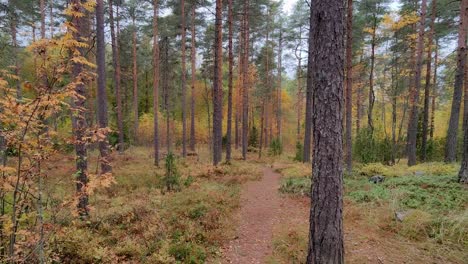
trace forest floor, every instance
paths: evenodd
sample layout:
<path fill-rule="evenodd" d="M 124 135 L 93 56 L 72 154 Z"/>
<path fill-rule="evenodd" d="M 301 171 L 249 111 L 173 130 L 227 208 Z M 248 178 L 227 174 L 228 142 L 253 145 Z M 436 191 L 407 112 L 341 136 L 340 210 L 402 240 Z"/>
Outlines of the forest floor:
<path fill-rule="evenodd" d="M 269 167 L 265 167 L 261 180 L 245 183 L 242 189 L 240 209 L 236 218 L 237 228 L 235 238 L 224 246 L 223 263 L 249 263 L 253 264 L 268 263 L 304 263 L 307 250 L 308 222 L 310 203 L 310 199 L 303 195 L 286 195 L 279 192 L 282 187 L 282 175 Z M 344 219 L 345 236 L 345 253 L 347 263 L 463 263 L 467 254 L 463 252 L 463 246 L 457 250 L 443 245 L 438 245 L 432 241 L 421 239 L 408 239 L 395 232 L 381 228 L 386 225 L 373 222 L 384 220 L 368 215 L 369 211 L 346 198 L 345 200 Z M 370 210 L 379 210 L 388 221 L 387 211 L 376 208 Z M 277 170 L 282 171 L 284 164 Z"/>
<path fill-rule="evenodd" d="M 177 159 L 177 169 L 180 174 L 178 191 L 166 192 L 163 185 L 164 168 L 154 168 L 150 147 L 129 148 L 123 155 L 114 155 L 114 172 L 116 183 L 91 195 L 91 218 L 86 222 L 78 221 L 71 212 L 74 208 L 71 202 L 74 186 L 70 178 L 74 170 L 73 156 L 59 155 L 50 161 L 45 193 L 48 201 L 47 232 L 50 237 L 47 254 L 63 263 L 248 263 L 287 264 L 304 263 L 307 251 L 311 165 L 296 162 L 288 156 L 258 158 L 256 153 L 250 153 L 247 161 L 241 160 L 240 153 L 235 153 L 231 163 L 212 167 L 208 150 L 200 149 L 198 155 Z M 380 164 L 356 165 L 352 175 L 345 175 L 344 216 L 346 263 L 465 263 L 468 258 L 468 190 L 454 181 L 458 164 L 431 163 L 409 168 L 404 166 L 387 167 Z M 382 184 L 370 184 L 367 177 L 380 173 L 388 179 Z M 395 220 L 395 212 L 400 210 L 408 212 L 408 219 L 401 222 Z M 97 169 L 95 150 L 90 157 L 90 170 Z"/>

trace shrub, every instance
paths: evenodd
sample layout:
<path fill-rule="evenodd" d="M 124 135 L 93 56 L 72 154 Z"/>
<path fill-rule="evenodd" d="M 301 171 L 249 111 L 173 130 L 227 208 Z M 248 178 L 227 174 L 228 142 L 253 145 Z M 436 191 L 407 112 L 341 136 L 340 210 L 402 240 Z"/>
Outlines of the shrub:
<path fill-rule="evenodd" d="M 281 140 L 278 138 L 274 138 L 270 143 L 269 150 L 269 154 L 273 156 L 277 156 L 281 155 L 283 150 L 283 146 Z"/>
<path fill-rule="evenodd" d="M 162 176 L 162 186 L 166 188 L 167 192 L 168 191 L 180 190 L 180 177 L 176 164 L 176 159 L 174 154 L 170 152 L 170 153 L 167 154 L 165 161 L 165 174 L 163 178 Z"/>
<path fill-rule="evenodd" d="M 296 151 L 294 159 L 294 161 L 297 161 L 302 162 L 303 160 L 303 144 L 302 146 L 301 142 L 297 141 L 296 144 Z"/>
<path fill-rule="evenodd" d="M 253 125 L 249 134 L 248 145 L 248 146 L 256 148 L 258 147 L 258 129 L 254 126 Z"/>

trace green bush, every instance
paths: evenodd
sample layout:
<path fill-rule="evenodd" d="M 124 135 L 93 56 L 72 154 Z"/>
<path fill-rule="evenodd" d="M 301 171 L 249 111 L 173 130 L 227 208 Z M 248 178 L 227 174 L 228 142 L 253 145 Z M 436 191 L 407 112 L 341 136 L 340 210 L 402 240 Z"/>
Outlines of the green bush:
<path fill-rule="evenodd" d="M 256 148 L 258 147 L 258 129 L 254 126 L 253 125 L 249 134 L 248 145 L 248 146 Z"/>
<path fill-rule="evenodd" d="M 302 146 L 301 142 L 297 141 L 296 144 L 296 151 L 294 159 L 294 161 L 297 161 L 302 162 L 303 160 L 303 154 L 304 150 L 303 149 L 303 144 Z"/>
<path fill-rule="evenodd" d="M 165 162 L 165 174 L 161 179 L 161 184 L 164 189 L 165 187 L 167 191 L 173 191 L 180 190 L 180 175 L 177 168 L 176 163 L 176 158 L 174 154 L 170 152 L 169 152 L 166 157 Z"/>
<path fill-rule="evenodd" d="M 278 138 L 274 138 L 270 143 L 269 150 L 269 154 L 273 156 L 277 156 L 281 155 L 283 150 L 283 146 L 281 140 Z"/>

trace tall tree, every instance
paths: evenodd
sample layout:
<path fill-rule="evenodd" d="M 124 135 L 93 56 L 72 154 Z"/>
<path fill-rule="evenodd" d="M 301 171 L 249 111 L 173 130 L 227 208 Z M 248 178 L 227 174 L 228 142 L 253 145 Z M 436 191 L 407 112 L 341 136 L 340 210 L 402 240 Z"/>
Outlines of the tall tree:
<path fill-rule="evenodd" d="M 182 35 L 181 44 L 181 52 L 182 78 L 181 82 L 182 88 L 182 142 L 182 157 L 186 157 L 187 152 L 186 139 L 187 130 L 186 117 L 187 113 L 186 100 L 186 33 L 185 10 L 185 0 L 180 0 L 181 16 L 181 37 Z"/>
<path fill-rule="evenodd" d="M 192 3 L 191 10 L 191 119 L 190 142 L 190 150 L 195 151 L 196 138 L 195 135 L 195 92 L 196 70 L 196 36 L 195 25 L 196 7 L 196 3 Z"/>
<path fill-rule="evenodd" d="M 214 71 L 213 88 L 213 164 L 216 165 L 221 161 L 222 149 L 222 81 L 222 0 L 216 0 L 216 10 L 215 33 Z"/>
<path fill-rule="evenodd" d="M 231 159 L 231 152 L 232 144 L 231 140 L 232 136 L 232 120 L 233 88 L 233 61 L 234 59 L 233 52 L 233 5 L 232 0 L 228 0 L 228 65 L 228 69 L 229 73 L 228 78 L 228 106 L 227 121 L 226 144 L 226 160 L 228 163 Z"/>
<path fill-rule="evenodd" d="M 347 0 L 346 40 L 346 98 L 345 102 L 346 106 L 346 118 L 345 125 L 346 123 L 345 142 L 345 154 L 346 168 L 349 173 L 352 169 L 352 89 L 352 84 L 353 80 L 352 77 L 353 61 L 352 63 L 353 55 L 353 0 Z"/>
<path fill-rule="evenodd" d="M 153 3 L 153 80 L 153 104 L 154 126 L 154 164 L 159 167 L 159 126 L 158 122 L 159 108 L 159 81 L 160 69 L 159 46 L 158 29 L 158 25 L 159 5 L 158 0 L 154 0 Z"/>
<path fill-rule="evenodd" d="M 427 157 L 427 142 L 429 127 L 429 114 L 430 92 L 431 80 L 432 50 L 433 40 L 435 29 L 436 10 L 437 4 L 437 0 L 432 0 L 431 18 L 430 31 L 428 36 L 428 40 L 426 70 L 424 94 L 423 127 L 422 136 L 421 153 L 421 157 L 422 161 L 426 161 Z"/>
<path fill-rule="evenodd" d="M 243 74 L 242 82 L 243 80 L 242 87 L 242 156 L 245 161 L 247 157 L 248 139 L 248 133 L 249 125 L 248 127 L 249 113 L 249 64 L 249 0 L 243 0 L 243 27 L 242 31 L 243 35 L 242 40 L 243 40 L 242 53 L 242 76 Z"/>
<path fill-rule="evenodd" d="M 101 174 L 111 173 L 112 169 L 110 162 L 110 157 L 109 144 L 107 134 L 108 121 L 107 106 L 106 76 L 105 46 L 104 21 L 104 0 L 97 0 L 96 7 L 96 49 L 97 75 L 97 119 L 98 125 L 104 135 L 99 144 L 101 170 Z"/>
<path fill-rule="evenodd" d="M 468 27 L 468 0 L 462 0 L 461 3 L 460 16 L 459 35 L 457 56 L 457 70 L 455 82 L 455 90 L 457 85 L 462 86 L 463 84 L 463 79 L 465 82 L 465 94 L 468 89 L 468 76 L 463 76 L 468 74 L 468 70 L 466 65 L 467 55 L 467 47 L 466 42 Z M 464 137 L 463 154 L 463 158 L 461 166 L 459 173 L 459 182 L 461 183 L 468 184 L 468 99 L 465 100 L 464 119 Z"/>
<path fill-rule="evenodd" d="M 447 133 L 446 147 L 445 152 L 445 162 L 454 162 L 456 158 L 457 142 L 457 136 L 458 132 L 461 101 L 463 90 L 464 69 L 466 64 L 466 56 L 467 52 L 466 48 L 467 28 L 467 23 L 465 19 L 467 5 L 466 0 L 462 0 L 460 5 L 461 9 L 460 16 L 460 20 L 458 32 L 457 63 L 457 65 L 452 103 L 451 110 L 449 125 Z"/>
<path fill-rule="evenodd" d="M 87 76 L 85 66 L 81 62 L 75 61 L 72 67 L 72 76 L 75 87 L 75 95 L 73 99 L 72 106 L 75 112 L 72 116 L 73 131 L 75 142 L 76 166 L 77 172 L 75 173 L 76 181 L 76 187 L 78 202 L 77 206 L 79 215 L 85 219 L 89 214 L 88 201 L 88 195 L 86 189 L 88 182 L 88 166 L 87 157 L 86 136 L 87 124 L 85 116 L 86 104 L 86 88 Z M 74 53 L 85 58 L 86 48 L 86 42 L 82 43 L 84 38 L 85 40 L 89 33 L 89 13 L 84 6 L 87 0 L 71 0 L 72 10 L 72 15 L 73 38 L 84 45 L 76 45 Z"/>
<path fill-rule="evenodd" d="M 134 141 L 137 141 L 137 135 L 139 124 L 139 117 L 138 82 L 138 74 L 137 51 L 137 23 L 136 25 L 137 9 L 138 5 L 136 1 L 131 3 L 129 12 L 131 17 L 132 23 L 132 64 L 133 62 L 132 69 L 133 91 L 133 113 L 134 117 L 133 134 Z"/>
<path fill-rule="evenodd" d="M 408 122 L 407 139 L 407 144 L 408 166 L 412 166 L 416 164 L 417 140 L 418 117 L 419 107 L 419 96 L 421 84 L 421 77 L 423 58 L 423 50 L 425 30 L 425 25 L 427 4 L 426 0 L 422 0 L 421 7 L 421 11 L 418 34 L 416 54 L 416 67 L 414 77 L 414 86 L 411 97 L 411 109 L 409 118 Z"/>
<path fill-rule="evenodd" d="M 344 263 L 343 222 L 342 218 L 343 202 L 343 170 L 342 165 L 343 161 L 342 152 L 343 108 L 344 51 L 344 1 L 336 0 L 323 1 L 317 0 L 312 0 L 310 6 L 310 21 L 308 75 L 308 85 L 313 85 L 314 89 L 313 102 L 313 137 L 314 141 L 313 170 L 312 203 L 310 213 L 310 228 L 307 264 L 319 263 Z"/>
<path fill-rule="evenodd" d="M 121 88 L 121 71 L 119 49 L 118 43 L 119 43 L 118 37 L 118 33 L 115 29 L 115 24 L 113 6 L 113 0 L 108 0 L 109 6 L 109 19 L 111 32 L 112 54 L 114 73 L 114 83 L 115 87 L 116 104 L 118 135 L 118 149 L 122 154 L 124 147 L 124 138 L 123 115 L 122 109 Z"/>

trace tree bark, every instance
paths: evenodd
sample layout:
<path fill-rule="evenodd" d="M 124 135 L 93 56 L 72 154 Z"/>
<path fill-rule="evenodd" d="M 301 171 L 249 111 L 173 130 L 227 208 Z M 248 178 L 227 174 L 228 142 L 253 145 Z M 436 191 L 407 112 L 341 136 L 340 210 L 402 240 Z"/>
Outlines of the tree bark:
<path fill-rule="evenodd" d="M 343 96 L 344 62 L 344 1 L 336 0 L 323 1 L 317 0 L 311 0 L 311 6 L 309 48 L 311 52 L 311 58 L 308 62 L 308 82 L 314 86 L 313 105 L 313 138 L 314 142 L 313 169 L 313 184 L 311 192 L 310 230 L 307 263 L 311 264 L 328 263 L 344 263 L 343 222 L 342 218 L 343 202 L 343 156 L 342 152 L 343 108 L 344 103 Z"/>
<path fill-rule="evenodd" d="M 353 0 L 347 0 L 347 5 L 346 42 L 346 103 L 346 117 L 345 148 L 346 146 L 345 154 L 345 158 L 346 168 L 349 173 L 352 169 L 352 84 L 353 80 L 352 71 L 353 66 L 352 63 L 353 53 L 352 55 L 353 27 Z"/>
<path fill-rule="evenodd" d="M 215 59 L 214 69 L 213 92 L 213 163 L 215 166 L 221 161 L 222 157 L 222 102 L 223 104 L 222 95 L 222 0 L 216 0 L 216 10 L 215 33 L 215 51 L 214 55 Z"/>
<path fill-rule="evenodd" d="M 425 23 L 427 4 L 426 0 L 422 0 L 421 7 L 421 13 L 417 44 L 416 57 L 416 67 L 414 79 L 414 88 L 412 96 L 412 103 L 409 122 L 408 123 L 408 137 L 407 142 L 408 162 L 408 166 L 412 166 L 416 164 L 417 140 L 418 117 L 419 107 L 419 96 L 421 84 L 421 77 L 423 58 L 423 50 L 425 30 Z"/>
<path fill-rule="evenodd" d="M 159 81 L 160 67 L 159 50 L 158 27 L 158 19 L 159 5 L 158 0 L 154 0 L 153 5 L 153 79 L 154 77 L 153 86 L 153 103 L 154 125 L 154 164 L 159 167 L 159 123 L 158 125 L 159 119 Z"/>
<path fill-rule="evenodd" d="M 196 43 L 195 39 L 196 35 L 195 28 L 195 17 L 196 13 L 195 3 L 193 3 L 191 9 L 191 33 L 192 37 L 191 42 L 191 119 L 190 142 L 190 149 L 193 153 L 195 150 L 196 139 L 195 134 L 195 90 L 196 72 L 196 46 L 195 48 Z"/>
<path fill-rule="evenodd" d="M 244 160 L 248 159 L 247 158 L 248 140 L 248 135 L 249 105 L 249 45 L 249 0 L 244 0 L 244 5 L 243 16 L 244 22 L 243 35 L 243 60 L 243 75 L 242 108 L 242 155 Z"/>
<path fill-rule="evenodd" d="M 132 75 L 133 81 L 133 103 L 134 125 L 134 141 L 136 142 L 138 141 L 138 137 L 137 132 L 138 134 L 139 120 L 139 114 L 138 85 L 138 76 L 137 53 L 137 30 L 135 14 L 132 18 L 133 29 L 132 36 L 132 49 L 133 69 L 132 67 L 133 73 L 132 71 L 133 77 Z"/>
<path fill-rule="evenodd" d="M 104 139 L 99 142 L 101 174 L 104 174 L 112 172 L 112 168 L 110 162 L 110 153 L 107 133 L 108 123 L 108 115 L 106 81 L 106 73 L 105 50 L 104 16 L 104 0 L 98 0 L 96 7 L 96 43 L 97 47 L 96 51 L 97 71 L 97 118 L 99 128 L 105 133 Z"/>
<path fill-rule="evenodd" d="M 435 41 L 434 62 L 433 85 L 432 87 L 431 106 L 431 113 L 430 134 L 430 138 L 432 141 L 434 137 L 435 121 L 435 111 L 436 107 L 437 87 L 437 79 L 438 59 L 438 41 L 437 37 Z"/>
<path fill-rule="evenodd" d="M 373 109 L 375 101 L 374 84 L 374 77 L 375 59 L 376 37 L 377 22 L 377 18 L 375 14 L 373 16 L 373 21 L 374 23 L 372 28 L 371 45 L 371 61 L 369 81 L 369 85 L 368 106 L 368 126 L 371 138 L 372 140 L 374 128 L 373 121 Z"/>
<path fill-rule="evenodd" d="M 75 173 L 76 181 L 76 191 L 78 199 L 77 209 L 80 217 L 87 218 L 89 214 L 88 201 L 88 194 L 86 190 L 88 182 L 88 165 L 87 158 L 86 135 L 87 125 L 85 116 L 86 106 L 86 88 L 85 84 L 87 81 L 84 72 L 86 70 L 84 65 L 78 62 L 72 63 L 72 77 L 75 84 L 75 91 L 76 95 L 73 99 L 72 105 L 74 112 L 72 116 L 73 129 L 76 158 L 76 166 L 77 172 Z M 72 26 L 77 30 L 73 32 L 73 37 L 76 41 L 81 42 L 83 38 L 87 36 L 89 27 L 88 26 L 88 13 L 82 5 L 87 1 L 83 0 L 72 0 L 73 10 L 75 14 L 79 13 L 83 15 L 72 16 Z M 85 57 L 86 50 L 83 46 L 74 47 L 79 54 L 79 56 Z"/>
<path fill-rule="evenodd" d="M 231 152 L 232 144 L 231 140 L 232 134 L 232 111 L 233 97 L 232 99 L 233 93 L 233 39 L 232 41 L 233 35 L 233 29 L 232 25 L 233 21 L 233 5 L 232 0 L 228 0 L 228 57 L 229 63 L 228 67 L 229 72 L 228 81 L 228 106 L 227 121 L 226 144 L 226 160 L 228 163 L 231 159 Z"/>
<path fill-rule="evenodd" d="M 187 145 L 186 141 L 187 137 L 187 125 L 186 118 L 187 114 L 186 97 L 186 34 L 185 11 L 185 0 L 180 0 L 181 10 L 181 37 L 182 35 L 181 44 L 181 56 L 182 74 L 182 78 L 181 82 L 182 88 L 181 87 L 182 93 L 182 156 L 186 158 L 187 152 Z"/>
<path fill-rule="evenodd" d="M 466 47 L 467 49 L 466 43 L 468 23 L 466 17 L 467 0 L 461 0 L 461 8 L 459 30 L 459 35 L 457 53 L 457 67 L 455 79 L 454 90 L 452 101 L 451 113 L 447 135 L 445 159 L 445 162 L 453 162 L 456 160 L 457 146 L 457 140 L 459 121 L 461 101 L 463 90 L 464 69 L 466 64 L 466 53 L 467 55 Z"/>
<path fill-rule="evenodd" d="M 278 79 L 277 98 L 278 102 L 277 103 L 277 135 L 278 139 L 281 145 L 282 143 L 282 44 L 283 40 L 282 33 L 282 28 L 280 28 L 278 44 Z M 279 26 L 282 27 L 282 25 Z"/>
<path fill-rule="evenodd" d="M 463 84 L 463 79 L 465 82 L 465 94 L 468 89 L 468 68 L 466 65 L 467 50 L 466 42 L 468 27 L 468 0 L 462 0 L 461 2 L 460 21 L 458 54 L 457 73 L 456 77 L 455 86 L 459 85 L 462 86 Z M 463 125 L 464 133 L 463 155 L 463 159 L 462 161 L 458 179 L 460 183 L 468 184 L 468 96 L 465 95 L 464 116 L 464 121 Z"/>
<path fill-rule="evenodd" d="M 113 0 L 109 0 L 109 16 L 111 32 L 112 52 L 113 63 L 114 71 L 114 79 L 116 100 L 117 109 L 116 107 L 117 116 L 118 138 L 118 146 L 117 148 L 121 154 L 123 152 L 124 144 L 123 118 L 122 111 L 121 86 L 121 76 L 120 57 L 119 52 L 118 41 L 114 23 L 113 4 Z"/>

